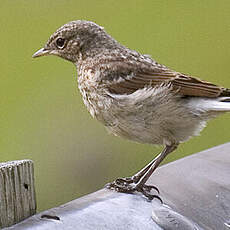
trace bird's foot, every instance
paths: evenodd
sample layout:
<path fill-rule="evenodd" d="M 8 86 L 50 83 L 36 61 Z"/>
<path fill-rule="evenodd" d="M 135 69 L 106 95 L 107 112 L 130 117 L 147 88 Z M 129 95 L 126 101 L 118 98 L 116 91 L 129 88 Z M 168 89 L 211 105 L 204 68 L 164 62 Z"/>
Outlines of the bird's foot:
<path fill-rule="evenodd" d="M 136 192 L 136 191 L 141 193 L 145 196 L 150 200 L 157 198 L 158 199 L 163 203 L 160 197 L 157 195 L 154 195 L 151 193 L 153 189 L 157 191 L 158 195 L 159 194 L 159 192 L 158 188 L 152 185 L 148 185 L 144 184 L 143 185 L 136 183 L 135 182 L 135 178 L 129 177 L 127 178 L 119 178 L 112 182 L 106 185 L 106 189 L 107 188 L 114 190 L 118 192 L 127 193 L 132 193 Z"/>

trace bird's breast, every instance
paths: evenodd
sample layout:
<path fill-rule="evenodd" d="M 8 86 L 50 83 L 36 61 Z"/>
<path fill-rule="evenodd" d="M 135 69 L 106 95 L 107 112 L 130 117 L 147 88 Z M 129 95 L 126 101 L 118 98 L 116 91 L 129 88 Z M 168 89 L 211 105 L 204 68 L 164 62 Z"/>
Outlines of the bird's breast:
<path fill-rule="evenodd" d="M 89 70 L 85 69 L 81 69 L 79 70 L 78 83 L 78 87 L 82 96 L 83 100 L 84 103 L 91 115 L 96 118 L 107 126 L 109 122 L 109 119 L 106 119 L 106 115 L 107 111 L 110 111 L 110 107 L 112 102 L 108 95 L 105 92 L 105 90 L 96 79 L 98 77 L 99 73 L 94 71 L 90 69 Z"/>

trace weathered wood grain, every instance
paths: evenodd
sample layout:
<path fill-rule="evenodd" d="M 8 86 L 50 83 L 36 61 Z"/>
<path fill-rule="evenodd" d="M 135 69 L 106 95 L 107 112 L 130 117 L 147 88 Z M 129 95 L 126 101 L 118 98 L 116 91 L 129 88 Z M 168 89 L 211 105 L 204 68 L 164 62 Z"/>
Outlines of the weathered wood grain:
<path fill-rule="evenodd" d="M 21 160 L 19 161 L 13 161 L 4 163 L 0 163 L 0 228 L 12 225 L 36 213 L 36 203 L 34 183 L 34 175 L 33 162 L 30 160 Z"/>

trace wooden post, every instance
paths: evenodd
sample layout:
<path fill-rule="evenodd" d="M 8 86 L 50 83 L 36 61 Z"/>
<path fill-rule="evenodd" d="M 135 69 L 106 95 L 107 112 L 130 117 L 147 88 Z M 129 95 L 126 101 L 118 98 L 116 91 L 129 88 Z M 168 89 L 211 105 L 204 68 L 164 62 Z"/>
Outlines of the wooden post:
<path fill-rule="evenodd" d="M 30 160 L 20 160 L 18 161 L 13 161 L 4 163 L 0 163 L 0 228 L 10 226 L 36 213 L 36 203 L 34 183 L 34 175 L 33 162 Z"/>

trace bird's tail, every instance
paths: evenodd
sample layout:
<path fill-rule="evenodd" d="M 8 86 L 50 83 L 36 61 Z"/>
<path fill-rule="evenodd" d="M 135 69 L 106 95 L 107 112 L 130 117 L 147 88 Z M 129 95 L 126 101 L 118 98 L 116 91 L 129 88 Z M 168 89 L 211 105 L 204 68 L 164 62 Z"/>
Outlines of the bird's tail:
<path fill-rule="evenodd" d="M 213 100 L 212 105 L 210 108 L 210 110 L 216 111 L 220 111 L 221 113 L 221 111 L 225 112 L 226 110 L 226 112 L 230 111 L 230 97 L 220 97 L 215 100 Z"/>
<path fill-rule="evenodd" d="M 221 99 L 221 102 L 230 102 L 230 97 L 224 97 L 219 99 Z"/>
<path fill-rule="evenodd" d="M 188 106 L 201 111 L 212 112 L 230 112 L 230 97 L 226 97 L 210 98 L 202 98 L 196 97 L 198 98 L 191 98 L 188 103 Z"/>

